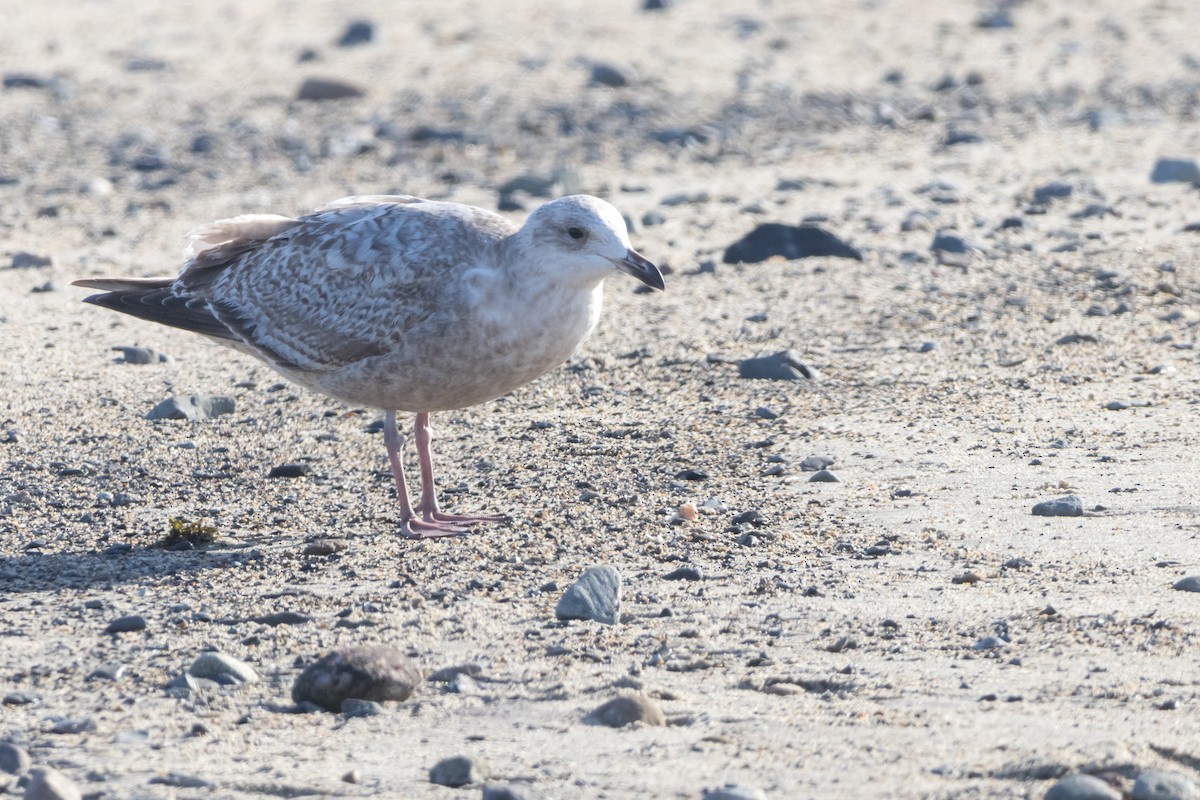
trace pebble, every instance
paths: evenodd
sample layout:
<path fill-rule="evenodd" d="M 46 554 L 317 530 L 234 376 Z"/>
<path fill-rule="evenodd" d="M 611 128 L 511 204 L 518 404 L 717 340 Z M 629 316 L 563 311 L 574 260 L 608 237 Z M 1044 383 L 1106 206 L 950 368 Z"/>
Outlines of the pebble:
<path fill-rule="evenodd" d="M 259 680 L 257 672 L 248 664 L 232 656 L 223 653 L 210 651 L 201 653 L 188 668 L 187 673 L 195 677 L 216 680 L 223 675 L 231 676 L 240 683 L 253 683 Z"/>
<path fill-rule="evenodd" d="M 655 211 L 647 211 L 641 218 L 641 224 L 645 227 L 651 227 L 664 224 L 667 220 L 665 216 L 659 212 Z"/>
<path fill-rule="evenodd" d="M 930 246 L 930 250 L 939 264 L 951 266 L 964 267 L 969 264 L 972 254 L 978 252 L 978 248 L 956 235 L 944 232 L 937 232 Z"/>
<path fill-rule="evenodd" d="M 937 216 L 937 212 L 933 211 L 928 211 L 912 210 L 905 216 L 900 225 L 901 232 L 922 231 L 927 231 L 932 229 L 932 221 Z"/>
<path fill-rule="evenodd" d="M 765 223 L 758 226 L 753 231 L 729 246 L 724 252 L 723 262 L 727 264 L 746 263 L 759 263 L 775 256 L 780 256 L 789 260 L 812 257 L 835 257 L 863 261 L 863 253 L 817 225 L 802 225 L 796 226 L 778 223 Z"/>
<path fill-rule="evenodd" d="M 1036 516 L 1082 516 L 1084 512 L 1081 498 L 1075 495 L 1068 495 L 1063 497 L 1037 503 L 1032 510 L 1032 514 Z"/>
<path fill-rule="evenodd" d="M 1200 575 L 1193 575 L 1185 577 L 1173 584 L 1172 588 L 1175 590 L 1190 592 L 1200 592 Z"/>
<path fill-rule="evenodd" d="M 833 471 L 826 469 L 822 469 L 813 473 L 809 478 L 809 482 L 840 482 L 840 480 Z"/>
<path fill-rule="evenodd" d="M 980 639 L 973 645 L 973 649 L 978 650 L 990 650 L 1001 649 L 1009 646 L 1009 642 L 995 635 L 990 635 Z"/>
<path fill-rule="evenodd" d="M 115 663 L 104 664 L 98 667 L 88 674 L 86 680 L 95 680 L 99 679 L 116 681 L 124 676 L 126 669 L 125 664 Z"/>
<path fill-rule="evenodd" d="M 343 701 L 348 698 L 379 701 L 403 701 L 413 693 L 422 680 L 420 672 L 403 653 L 394 648 L 383 646 L 359 646 L 332 652 L 307 666 L 297 678 L 292 689 L 292 699 L 297 704 L 307 701 L 331 711 L 340 711 Z"/>
<path fill-rule="evenodd" d="M 22 251 L 18 251 L 11 256 L 11 261 L 10 266 L 14 269 L 23 269 L 47 267 L 53 265 L 53 259 L 48 256 L 43 256 L 28 252 Z"/>
<path fill-rule="evenodd" d="M 1042 185 L 1034 190 L 1032 199 L 1035 204 L 1046 205 L 1054 200 L 1067 198 L 1071 197 L 1074 192 L 1074 188 L 1071 184 L 1063 182 L 1053 182 Z"/>
<path fill-rule="evenodd" d="M 621 598 L 621 581 L 620 574 L 616 568 L 610 565 L 597 565 L 589 568 L 573 583 L 567 588 L 556 605 L 555 614 L 559 620 L 575 619 L 592 620 L 607 624 L 614 624 L 618 621 Z"/>
<path fill-rule="evenodd" d="M 304 462 L 297 463 L 287 463 L 275 466 L 269 472 L 267 477 L 270 479 L 285 479 L 305 477 L 311 472 L 311 465 Z"/>
<path fill-rule="evenodd" d="M 487 779 L 487 769 L 485 764 L 480 760 L 467 756 L 460 755 L 442 759 L 429 770 L 429 781 L 435 784 L 455 788 L 471 784 L 481 783 Z"/>
<path fill-rule="evenodd" d="M 723 787 L 711 790 L 705 790 L 701 800 L 768 800 L 767 795 L 761 790 L 755 787 L 743 786 L 732 784 L 727 784 Z"/>
<path fill-rule="evenodd" d="M 1195 783 L 1182 773 L 1170 771 L 1148 770 L 1138 775 L 1132 790 L 1132 800 L 1200 800 L 1200 792 Z"/>
<path fill-rule="evenodd" d="M 638 692 L 618 696 L 606 702 L 595 709 L 586 717 L 585 721 L 614 728 L 621 728 L 639 722 L 651 726 L 666 726 L 666 719 L 664 713 L 655 701 L 643 693 Z"/>
<path fill-rule="evenodd" d="M 1194 159 L 1160 158 L 1155 162 L 1150 178 L 1151 182 L 1156 183 L 1189 182 L 1200 186 L 1200 167 Z"/>
<path fill-rule="evenodd" d="M 820 374 L 813 368 L 803 362 L 792 351 L 781 351 L 772 355 L 745 359 L 739 362 L 739 374 L 740 378 L 753 379 L 801 381 L 806 380 L 815 382 L 820 380 Z"/>
<path fill-rule="evenodd" d="M 236 401 L 232 396 L 210 395 L 174 396 L 159 403 L 146 415 L 146 419 L 151 420 L 171 419 L 176 420 L 205 420 L 233 413 L 236 407 Z"/>
<path fill-rule="evenodd" d="M 596 63 L 592 65 L 589 77 L 589 86 L 605 86 L 613 88 L 625 87 L 631 83 L 629 75 L 619 67 L 605 63 Z"/>
<path fill-rule="evenodd" d="M 348 718 L 378 716 L 383 714 L 385 710 L 383 706 L 378 702 L 356 698 L 347 698 L 342 701 L 340 709 L 341 713 Z"/>
<path fill-rule="evenodd" d="M 58 771 L 49 768 L 39 767 L 30 771 L 30 779 L 23 796 L 25 800 L 82 800 L 82 793 L 75 783 Z"/>
<path fill-rule="evenodd" d="M 127 615 L 112 620 L 106 627 L 104 631 L 106 633 L 112 634 L 133 632 L 145 630 L 147 624 L 145 618 L 140 615 Z"/>
<path fill-rule="evenodd" d="M 317 78 L 310 78 L 303 81 L 296 94 L 297 100 L 310 101 L 321 101 L 365 97 L 365 90 L 354 84 L 341 80 Z"/>
<path fill-rule="evenodd" d="M 131 346 L 116 346 L 110 349 L 123 353 L 116 362 L 137 365 L 142 365 L 156 363 L 165 363 L 171 361 L 170 357 L 151 348 Z"/>
<path fill-rule="evenodd" d="M 22 775 L 30 769 L 32 761 L 27 751 L 20 747 L 3 741 L 0 745 L 0 772 L 18 776 Z"/>
<path fill-rule="evenodd" d="M 1044 800 L 1121 800 L 1121 793 L 1104 781 L 1091 775 L 1083 774 L 1074 774 L 1063 778 L 1054 784 L 1044 795 Z"/>
<path fill-rule="evenodd" d="M 682 566 L 663 576 L 665 580 L 677 580 L 698 581 L 703 579 L 703 576 L 699 569 L 689 566 Z"/>
<path fill-rule="evenodd" d="M 368 20 L 355 20 L 348 25 L 337 42 L 338 47 L 352 47 L 369 43 L 373 41 L 375 31 L 373 23 Z"/>
<path fill-rule="evenodd" d="M 814 472 L 826 469 L 834 464 L 835 460 L 831 457 L 814 455 L 805 458 L 800 463 L 800 467 L 801 471 L 810 472 Z"/>
<path fill-rule="evenodd" d="M 482 800 L 538 800 L 538 796 L 531 787 L 515 784 L 501 784 L 483 787 Z"/>

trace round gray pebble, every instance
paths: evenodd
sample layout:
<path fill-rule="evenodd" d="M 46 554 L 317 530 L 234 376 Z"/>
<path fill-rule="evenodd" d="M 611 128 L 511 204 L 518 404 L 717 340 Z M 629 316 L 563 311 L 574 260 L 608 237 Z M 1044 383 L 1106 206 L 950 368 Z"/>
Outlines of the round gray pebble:
<path fill-rule="evenodd" d="M 218 652 L 203 652 L 195 659 L 188 669 L 189 674 L 196 677 L 215 680 L 221 675 L 227 675 L 231 676 L 241 683 L 252 683 L 257 681 L 259 677 L 255 670 L 249 665 L 231 656 Z"/>
<path fill-rule="evenodd" d="M 601 565 L 589 568 L 572 584 L 566 590 L 556 605 L 555 614 L 558 619 L 576 619 L 593 620 L 608 624 L 614 624 L 618 621 L 621 598 L 621 578 L 616 568 L 609 565 Z"/>
<path fill-rule="evenodd" d="M 1179 591 L 1196 592 L 1200 592 L 1200 575 L 1193 575 L 1185 577 L 1173 584 L 1172 588 Z"/>
<path fill-rule="evenodd" d="M 476 759 L 461 755 L 442 759 L 430 769 L 429 778 L 431 783 L 455 788 L 471 784 L 481 783 L 487 779 L 486 764 Z"/>
<path fill-rule="evenodd" d="M 9 743 L 0 743 L 0 771 L 12 775 L 20 776 L 26 773 L 32 765 L 32 761 L 27 751 L 16 745 Z"/>
<path fill-rule="evenodd" d="M 1132 790 L 1132 800 L 1200 800 L 1200 792 L 1195 783 L 1182 773 L 1170 771 L 1149 770 L 1141 773 L 1137 778 Z"/>
<path fill-rule="evenodd" d="M 1077 495 L 1068 495 L 1056 499 L 1040 502 L 1033 507 L 1032 514 L 1036 516 L 1082 516 L 1084 512 L 1082 500 Z"/>
<path fill-rule="evenodd" d="M 105 633 L 124 633 L 140 631 L 145 629 L 147 624 L 145 618 L 139 615 L 127 615 L 112 620 L 105 629 Z"/>
<path fill-rule="evenodd" d="M 297 678 L 292 689 L 293 701 L 298 704 L 307 701 L 333 712 L 341 711 L 342 703 L 348 698 L 377 701 L 406 700 L 422 681 L 420 672 L 404 654 L 394 648 L 379 646 L 361 646 L 332 652 L 306 667 Z"/>
<path fill-rule="evenodd" d="M 32 770 L 30 774 L 30 780 L 25 790 L 24 800 L 82 800 L 82 794 L 80 790 L 71 780 L 61 773 L 53 769 L 39 767 Z"/>
<path fill-rule="evenodd" d="M 1104 781 L 1091 775 L 1083 774 L 1074 774 L 1063 778 L 1053 785 L 1044 796 L 1044 800 L 1122 800 L 1121 793 Z"/>
<path fill-rule="evenodd" d="M 614 728 L 619 728 L 639 722 L 652 726 L 664 726 L 666 722 L 665 715 L 655 701 L 641 692 L 619 696 L 606 702 L 592 711 L 587 717 L 586 721 Z"/>
<path fill-rule="evenodd" d="M 809 479 L 809 482 L 840 482 L 840 480 L 835 473 L 827 469 L 822 469 L 813 473 Z"/>

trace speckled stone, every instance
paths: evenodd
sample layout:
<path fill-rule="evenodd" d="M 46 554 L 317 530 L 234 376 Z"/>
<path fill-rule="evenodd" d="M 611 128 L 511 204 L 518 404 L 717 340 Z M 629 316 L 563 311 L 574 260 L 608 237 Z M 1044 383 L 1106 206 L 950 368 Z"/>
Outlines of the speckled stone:
<path fill-rule="evenodd" d="M 1121 793 L 1104 781 L 1091 775 L 1083 774 L 1073 774 L 1063 778 L 1053 785 L 1044 796 L 1044 800 L 1122 800 Z"/>
<path fill-rule="evenodd" d="M 1138 775 L 1132 790 L 1132 800 L 1200 800 L 1200 792 L 1195 783 L 1182 773 L 1170 771 L 1150 770 Z"/>
<path fill-rule="evenodd" d="M 380 702 L 406 700 L 422 681 L 421 673 L 404 654 L 394 648 L 382 646 L 363 646 L 349 648 L 329 653 L 304 669 L 293 685 L 292 698 L 297 704 L 307 701 L 333 712 L 341 711 L 343 700 L 350 698 Z"/>
<path fill-rule="evenodd" d="M 204 652 L 197 657 L 188 669 L 188 673 L 198 678 L 216 679 L 218 675 L 228 675 L 243 683 L 252 683 L 257 681 L 259 677 L 255 670 L 249 665 L 231 656 L 218 652 Z"/>
<path fill-rule="evenodd" d="M 663 726 L 667 723 L 664 713 L 656 702 L 641 692 L 618 696 L 606 702 L 591 712 L 585 720 L 593 723 L 615 728 L 619 728 L 639 722 L 652 726 Z"/>

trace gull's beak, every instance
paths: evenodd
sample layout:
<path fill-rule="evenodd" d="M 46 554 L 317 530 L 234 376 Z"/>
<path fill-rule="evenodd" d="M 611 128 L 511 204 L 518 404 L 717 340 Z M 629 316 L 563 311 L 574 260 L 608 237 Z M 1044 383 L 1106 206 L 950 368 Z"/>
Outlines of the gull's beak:
<path fill-rule="evenodd" d="M 646 285 L 654 289 L 661 290 L 665 288 L 664 278 L 659 268 L 652 262 L 630 247 L 623 258 L 610 259 L 618 270 L 634 277 Z"/>

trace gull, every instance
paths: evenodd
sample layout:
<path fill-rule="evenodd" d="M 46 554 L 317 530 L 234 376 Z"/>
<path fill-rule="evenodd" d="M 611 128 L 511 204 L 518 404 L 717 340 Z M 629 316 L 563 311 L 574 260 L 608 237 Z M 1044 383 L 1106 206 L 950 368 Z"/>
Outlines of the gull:
<path fill-rule="evenodd" d="M 520 228 L 498 214 L 467 205 L 400 195 L 348 197 L 296 218 L 256 213 L 218 221 L 190 233 L 183 268 L 176 277 L 81 279 L 72 284 L 102 290 L 84 302 L 205 335 L 259 359 L 295 383 L 357 405 L 370 405 L 385 410 L 384 439 L 400 506 L 402 533 L 412 539 L 463 534 L 474 525 L 502 521 L 502 516 L 449 514 L 438 508 L 431 451 L 430 413 L 469 407 L 500 397 L 563 364 L 596 327 L 601 311 L 604 279 L 617 273 L 627 273 L 653 289 L 665 289 L 660 268 L 631 247 L 624 219 L 610 203 L 587 195 L 571 195 L 541 205 Z M 402 457 L 407 438 L 396 428 L 398 411 L 416 412 L 413 429 L 420 474 L 420 497 L 415 507 L 410 500 Z"/>

